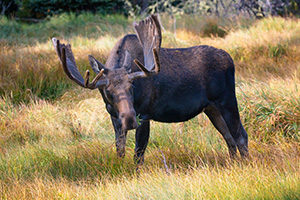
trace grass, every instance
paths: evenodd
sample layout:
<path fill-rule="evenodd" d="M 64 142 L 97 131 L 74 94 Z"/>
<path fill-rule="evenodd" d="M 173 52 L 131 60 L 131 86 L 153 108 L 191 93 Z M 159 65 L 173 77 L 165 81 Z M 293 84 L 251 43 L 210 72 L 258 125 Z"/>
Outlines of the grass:
<path fill-rule="evenodd" d="M 230 160 L 225 142 L 203 113 L 186 123 L 170 124 L 151 122 L 151 135 L 145 158 L 145 164 L 137 173 L 133 161 L 135 139 L 133 130 L 128 133 L 126 155 L 123 160 L 118 159 L 115 152 L 113 128 L 99 92 L 81 89 L 70 81 L 62 71 L 50 40 L 54 36 L 72 44 L 77 63 L 82 73 L 89 67 L 87 55 L 91 54 L 104 63 L 115 42 L 126 33 L 133 33 L 131 26 L 132 20 L 119 16 L 103 16 L 84 14 L 78 16 L 65 14 L 50 19 L 39 24 L 24 24 L 2 18 L 0 20 L 0 152 L 0 199 L 7 199 L 296 199 L 300 199 L 299 176 L 300 140 L 299 136 L 300 122 L 299 96 L 300 82 L 299 66 L 300 44 L 300 23 L 298 19 L 269 18 L 256 21 L 251 21 L 240 18 L 232 20 L 208 19 L 185 16 L 177 19 L 177 29 L 175 38 L 169 17 L 161 15 L 161 20 L 165 30 L 163 34 L 163 47 L 185 47 L 193 45 L 207 44 L 224 49 L 230 53 L 236 64 L 236 90 L 242 122 L 249 135 L 250 158 L 246 161 Z M 217 33 L 222 28 L 224 35 Z"/>
<path fill-rule="evenodd" d="M 207 167 L 197 170 L 191 170 L 185 173 L 177 172 L 169 176 L 162 172 L 157 171 L 152 174 L 145 173 L 138 178 L 136 177 L 131 179 L 123 178 L 104 183 L 99 180 L 95 180 L 92 185 L 87 181 L 83 181 L 76 184 L 64 179 L 47 181 L 37 178 L 32 182 L 26 182 L 18 181 L 14 182 L 12 186 L 17 192 L 12 197 L 20 198 L 24 197 L 22 193 L 27 194 L 26 198 L 40 198 L 49 199 L 53 198 L 80 199 L 170 199 L 174 198 L 183 199 L 224 199 L 224 197 L 231 199 L 271 199 L 275 196 L 279 199 L 299 199 L 299 185 L 296 180 L 299 176 L 299 172 L 295 171 L 292 175 L 275 169 L 260 169 L 255 166 L 250 166 L 240 167 L 232 166 L 220 169 L 214 169 Z M 252 175 L 245 174 L 245 170 Z M 18 188 L 25 188 L 20 192 Z M 57 188 L 65 188 L 62 190 L 57 190 Z M 25 187 L 30 192 L 26 192 Z M 47 189 L 47 194 L 44 189 Z"/>

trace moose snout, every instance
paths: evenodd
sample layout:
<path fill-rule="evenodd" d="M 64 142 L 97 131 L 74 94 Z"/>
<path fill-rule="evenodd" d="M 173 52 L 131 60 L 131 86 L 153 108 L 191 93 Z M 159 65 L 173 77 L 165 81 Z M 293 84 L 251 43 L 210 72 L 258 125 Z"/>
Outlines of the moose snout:
<path fill-rule="evenodd" d="M 136 129 L 138 125 L 136 119 L 136 113 L 134 111 L 130 111 L 128 112 L 121 113 L 120 112 L 119 117 L 122 123 L 122 126 L 123 130 L 129 130 Z"/>

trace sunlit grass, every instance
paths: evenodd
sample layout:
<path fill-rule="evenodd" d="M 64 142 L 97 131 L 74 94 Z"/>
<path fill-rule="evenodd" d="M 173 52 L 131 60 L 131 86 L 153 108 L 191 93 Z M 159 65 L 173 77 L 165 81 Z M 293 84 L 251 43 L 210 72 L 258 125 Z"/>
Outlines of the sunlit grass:
<path fill-rule="evenodd" d="M 156 165 L 148 167 L 137 174 L 128 175 L 126 173 L 118 177 L 112 179 L 105 176 L 95 176 L 93 180 L 72 181 L 64 178 L 55 178 L 45 175 L 41 177 L 37 176 L 31 180 L 17 179 L 10 177 L 9 181 L 1 181 L 2 187 L 2 197 L 10 199 L 53 199 L 57 198 L 78 199 L 161 199 L 170 199 L 174 198 L 185 199 L 271 199 L 298 199 L 300 194 L 299 189 L 299 160 L 295 162 L 289 157 L 280 156 L 276 151 L 274 156 L 282 158 L 267 162 L 259 157 L 267 152 L 262 152 L 250 162 L 246 163 L 227 163 L 222 166 L 217 162 L 212 166 L 204 164 L 200 167 L 184 170 L 180 169 L 172 170 L 171 174 L 165 174 L 164 169 Z M 290 152 L 285 145 L 281 144 L 284 149 L 279 149 L 279 153 L 286 155 Z M 282 159 L 286 159 L 284 163 L 278 161 Z M 12 193 L 8 192 L 15 191 Z"/>

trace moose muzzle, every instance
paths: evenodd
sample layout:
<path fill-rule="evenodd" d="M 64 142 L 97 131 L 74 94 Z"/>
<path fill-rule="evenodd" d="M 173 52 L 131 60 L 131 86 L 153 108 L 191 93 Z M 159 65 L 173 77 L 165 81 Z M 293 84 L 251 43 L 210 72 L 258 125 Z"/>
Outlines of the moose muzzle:
<path fill-rule="evenodd" d="M 133 107 L 133 103 L 130 99 L 123 96 L 124 97 L 121 97 L 119 102 L 117 106 L 118 108 L 119 114 L 119 118 L 121 121 L 122 125 L 122 129 L 126 131 L 126 130 L 130 130 L 135 129 L 138 127 L 136 116 L 136 113 Z"/>
<path fill-rule="evenodd" d="M 119 116 L 120 119 L 122 124 L 122 129 L 125 130 L 129 130 L 136 129 L 138 125 L 136 119 L 136 114 L 134 110 L 130 110 L 130 111 L 120 113 Z"/>

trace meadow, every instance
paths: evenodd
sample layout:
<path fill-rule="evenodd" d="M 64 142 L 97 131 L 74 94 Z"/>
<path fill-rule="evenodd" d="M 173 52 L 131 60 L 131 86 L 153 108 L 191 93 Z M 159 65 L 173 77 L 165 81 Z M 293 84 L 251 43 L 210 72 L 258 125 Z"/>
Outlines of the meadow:
<path fill-rule="evenodd" d="M 90 67 L 88 61 L 89 53 L 104 63 L 116 41 L 128 33 L 134 33 L 132 26 L 133 20 L 118 15 L 108 16 L 86 14 L 77 15 L 73 14 L 64 14 L 50 18 L 44 22 L 36 24 L 26 24 L 0 17 L 0 199 L 300 199 L 300 30 L 300 20 L 295 18 L 269 18 L 257 20 L 245 19 L 241 17 L 230 19 L 205 18 L 193 16 L 182 16 L 177 19 L 177 27 L 175 36 L 171 19 L 167 16 L 161 15 L 161 21 L 164 29 L 162 47 L 186 47 L 196 45 L 209 45 L 226 50 L 234 60 L 236 68 L 236 90 L 242 122 L 249 136 L 249 146 L 250 156 L 248 160 L 231 160 L 224 140 L 203 113 L 186 123 L 168 124 L 151 122 L 150 141 L 146 152 L 144 164 L 137 173 L 133 162 L 134 146 L 134 130 L 128 133 L 125 159 L 121 160 L 116 156 L 113 129 L 100 94 L 96 91 L 85 90 L 70 81 L 63 72 L 50 39 L 54 37 L 71 44 L 77 63 L 82 73 Z"/>

